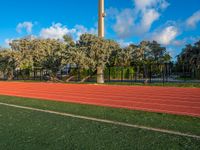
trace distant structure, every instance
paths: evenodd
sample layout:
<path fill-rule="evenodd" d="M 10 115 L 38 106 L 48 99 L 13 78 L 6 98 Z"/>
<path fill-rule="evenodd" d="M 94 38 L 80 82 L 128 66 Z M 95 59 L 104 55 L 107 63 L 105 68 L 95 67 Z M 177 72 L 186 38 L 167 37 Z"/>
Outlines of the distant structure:
<path fill-rule="evenodd" d="M 104 10 L 105 12 L 104 7 L 104 0 L 99 0 L 99 14 L 98 29 L 98 36 L 102 38 L 104 38 L 105 34 L 104 31 L 105 33 L 104 28 L 104 22 L 105 14 Z"/>

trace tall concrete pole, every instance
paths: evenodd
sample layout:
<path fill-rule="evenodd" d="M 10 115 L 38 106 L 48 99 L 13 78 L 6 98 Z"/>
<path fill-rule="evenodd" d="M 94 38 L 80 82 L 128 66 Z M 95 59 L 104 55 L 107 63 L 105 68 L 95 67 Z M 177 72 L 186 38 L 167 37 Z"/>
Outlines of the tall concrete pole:
<path fill-rule="evenodd" d="M 98 6 L 99 11 L 99 15 L 98 28 L 98 35 L 100 38 L 104 38 L 104 19 L 105 15 L 104 8 L 104 0 L 99 0 L 99 8 Z M 104 68 L 102 66 L 98 66 L 97 69 L 97 83 L 102 84 L 104 83 Z"/>
<path fill-rule="evenodd" d="M 102 38 L 104 38 L 104 34 L 105 36 L 104 31 L 105 33 L 104 28 L 104 20 L 105 16 L 104 7 L 104 0 L 99 0 L 99 14 L 98 29 L 98 36 Z"/>

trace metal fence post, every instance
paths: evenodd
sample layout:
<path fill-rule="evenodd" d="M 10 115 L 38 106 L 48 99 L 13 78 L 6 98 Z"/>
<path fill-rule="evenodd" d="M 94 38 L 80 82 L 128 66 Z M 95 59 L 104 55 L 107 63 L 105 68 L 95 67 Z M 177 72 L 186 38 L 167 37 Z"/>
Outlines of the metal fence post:
<path fill-rule="evenodd" d="M 111 73 L 110 66 L 108 67 L 109 69 L 109 83 L 111 79 Z"/>
<path fill-rule="evenodd" d="M 124 71 L 123 73 L 123 68 L 122 66 L 121 73 L 121 82 L 123 82 L 123 77 Z"/>
<path fill-rule="evenodd" d="M 150 83 L 152 83 L 152 65 L 150 63 Z"/>
<path fill-rule="evenodd" d="M 163 86 L 165 84 L 165 80 L 164 69 L 164 64 L 162 67 L 162 71 L 163 81 Z"/>

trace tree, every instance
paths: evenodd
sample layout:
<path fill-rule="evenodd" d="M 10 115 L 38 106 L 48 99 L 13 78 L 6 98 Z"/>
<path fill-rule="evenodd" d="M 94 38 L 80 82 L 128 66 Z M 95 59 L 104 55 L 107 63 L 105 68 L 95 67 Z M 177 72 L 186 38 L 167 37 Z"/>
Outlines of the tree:
<path fill-rule="evenodd" d="M 13 40 L 10 44 L 12 50 L 16 52 L 19 52 L 20 54 L 20 59 L 19 66 L 17 66 L 21 69 L 32 69 L 34 65 L 33 57 L 32 53 L 32 51 L 33 53 L 32 48 L 31 46 L 32 42 L 33 41 L 28 38 L 23 38 L 18 40 Z"/>
<path fill-rule="evenodd" d="M 57 73 L 60 69 L 62 65 L 63 59 L 64 58 L 65 44 L 62 42 L 58 40 L 50 39 L 38 39 L 26 38 L 22 38 L 24 39 L 14 40 L 10 45 L 13 51 L 17 51 L 21 53 L 21 58 L 20 63 L 19 65 L 20 69 L 30 69 L 41 68 L 45 69 L 50 70 L 50 75 L 52 80 L 53 80 L 57 79 L 56 75 Z"/>
<path fill-rule="evenodd" d="M 193 53 L 188 56 L 190 56 L 189 61 L 189 63 L 193 65 L 199 69 L 200 67 L 200 40 L 197 42 L 196 42 L 192 48 L 193 49 L 189 52 Z"/>
<path fill-rule="evenodd" d="M 14 76 L 14 72 L 17 68 L 19 66 L 20 60 L 20 53 L 16 51 L 13 51 L 9 49 L 5 49 L 5 50 L 0 51 L 0 71 L 1 71 L 6 75 L 8 80 L 12 80 Z"/>
<path fill-rule="evenodd" d="M 170 58 L 168 57 L 166 57 L 170 55 L 167 53 L 166 52 L 166 48 L 161 46 L 160 44 L 155 41 L 151 42 L 150 41 L 149 46 L 150 50 L 148 58 L 149 60 L 149 62 L 154 63 L 159 63 L 159 64 L 163 62 L 164 61 L 164 57 L 166 62 L 167 61 L 170 61 Z M 168 58 L 168 60 L 166 59 Z"/>
<path fill-rule="evenodd" d="M 17 40 L 13 40 L 10 44 L 13 53 L 17 53 L 17 57 L 13 55 L 8 56 L 3 54 L 1 57 L 3 63 L 4 60 L 4 65 L 6 64 L 5 57 L 9 57 L 9 60 L 14 60 L 10 62 L 15 62 L 15 58 L 17 60 L 17 69 L 35 69 L 39 68 L 48 70 L 50 74 L 52 80 L 57 80 L 57 75 L 58 71 L 62 69 L 65 65 L 69 64 L 73 65 L 77 67 L 79 71 L 92 70 L 95 74 L 97 71 L 97 83 L 104 83 L 104 70 L 106 66 L 137 66 L 137 76 L 141 70 L 139 66 L 143 65 L 144 72 L 143 70 L 144 77 L 147 77 L 148 69 L 148 64 L 159 64 L 163 62 L 170 62 L 171 56 L 167 53 L 165 48 L 155 41 L 150 42 L 148 41 L 143 41 L 138 45 L 131 44 L 123 49 L 120 45 L 114 41 L 97 37 L 96 35 L 88 34 L 83 34 L 78 41 L 74 41 L 70 36 L 66 35 L 64 37 L 64 41 L 57 40 L 53 39 L 40 39 L 31 37 L 27 37 Z M 198 42 L 193 46 L 188 46 L 183 53 L 179 58 L 180 60 L 188 63 L 192 63 L 199 66 L 199 61 L 200 57 L 199 54 L 199 50 L 200 42 Z"/>
<path fill-rule="evenodd" d="M 136 64 L 140 64 L 138 65 L 142 64 L 143 66 L 145 79 L 147 76 L 147 69 L 146 65 L 148 64 L 149 60 L 148 60 L 150 52 L 150 50 L 149 46 L 150 42 L 148 41 L 143 41 L 138 45 L 137 50 L 136 48 L 134 53 L 135 59 L 134 57 Z M 137 75 L 139 72 L 139 66 L 137 69 Z"/>
<path fill-rule="evenodd" d="M 85 47 L 82 47 L 79 42 L 77 42 L 73 41 L 73 40 L 70 36 L 66 35 L 65 34 L 64 39 L 66 46 L 66 48 L 64 54 L 64 62 L 65 64 L 70 63 L 68 64 L 76 65 L 80 70 L 84 69 L 88 69 L 90 68 L 89 63 L 90 65 L 90 60 L 86 55 Z"/>
<path fill-rule="evenodd" d="M 140 71 L 140 67 L 139 66 L 143 65 L 144 75 L 144 77 L 147 77 L 148 70 L 147 66 L 152 66 L 150 65 L 156 64 L 158 67 L 154 67 L 153 69 L 155 70 L 159 67 L 159 64 L 162 64 L 164 62 L 170 62 L 171 58 L 171 57 L 168 52 L 167 54 L 166 48 L 161 46 L 160 44 L 155 41 L 149 42 L 151 41 L 142 41 L 138 46 L 134 46 L 133 53 L 133 59 L 132 63 L 136 65 L 137 67 L 137 77 Z"/>
<path fill-rule="evenodd" d="M 200 40 L 193 45 L 189 44 L 184 47 L 186 48 L 183 48 L 181 53 L 178 55 L 177 60 L 177 65 L 179 68 L 183 68 L 182 70 L 195 73 L 195 74 L 198 72 L 196 71 L 200 69 Z"/>
<path fill-rule="evenodd" d="M 133 62 L 134 57 L 134 53 L 137 47 L 136 45 L 132 44 L 130 44 L 130 45 L 124 48 L 119 49 L 118 52 L 118 66 L 129 66 L 127 67 L 131 66 L 131 65 Z"/>
<path fill-rule="evenodd" d="M 86 70 L 90 69 L 89 63 L 90 65 L 90 59 L 86 56 L 86 52 L 81 46 L 80 48 L 80 44 L 72 39 L 72 37 L 68 35 L 66 35 L 63 37 L 66 45 L 66 48 L 64 52 L 64 56 L 63 63 L 65 64 L 69 64 L 71 66 L 76 66 L 77 69 L 72 72 L 72 73 L 66 81 L 69 82 L 69 80 L 70 80 L 75 77 L 74 74 L 76 71 L 78 74 L 78 78 L 81 79 L 81 73 L 85 71 Z M 83 82 L 89 78 L 90 78 L 90 75 L 85 77 L 80 81 Z"/>
<path fill-rule="evenodd" d="M 51 70 L 51 74 L 50 74 L 53 80 L 56 79 L 57 79 L 57 73 L 61 68 L 62 66 L 63 53 L 65 49 L 65 45 L 57 40 L 48 40 L 47 43 L 47 47 L 43 50 L 45 50 L 45 55 L 43 60 L 42 61 L 42 67 L 46 69 Z"/>
<path fill-rule="evenodd" d="M 112 52 L 116 47 L 118 44 L 115 42 L 111 40 L 107 40 L 96 36 L 91 34 L 84 34 L 82 35 L 81 35 L 80 39 L 78 42 L 78 47 L 85 53 L 87 58 L 88 58 L 88 61 L 90 68 L 97 70 L 97 83 L 104 83 L 104 77 L 103 73 L 104 73 L 105 66 L 109 61 L 110 56 Z"/>

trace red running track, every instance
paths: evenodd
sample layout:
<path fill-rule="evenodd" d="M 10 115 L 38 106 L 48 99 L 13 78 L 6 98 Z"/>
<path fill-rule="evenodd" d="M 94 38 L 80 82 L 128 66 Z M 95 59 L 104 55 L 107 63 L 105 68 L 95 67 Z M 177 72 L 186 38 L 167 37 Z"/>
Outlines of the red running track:
<path fill-rule="evenodd" d="M 166 113 L 182 115 L 186 115 L 200 117 L 200 89 L 196 88 L 185 88 L 165 87 L 161 87 L 127 86 L 117 86 L 95 85 L 64 84 L 48 83 L 34 83 L 12 82 L 0 82 L 0 95 L 18 96 L 19 97 L 34 98 L 57 101 L 92 105 L 113 107 L 118 108 L 124 108 L 134 110 L 139 110 L 153 112 Z"/>

